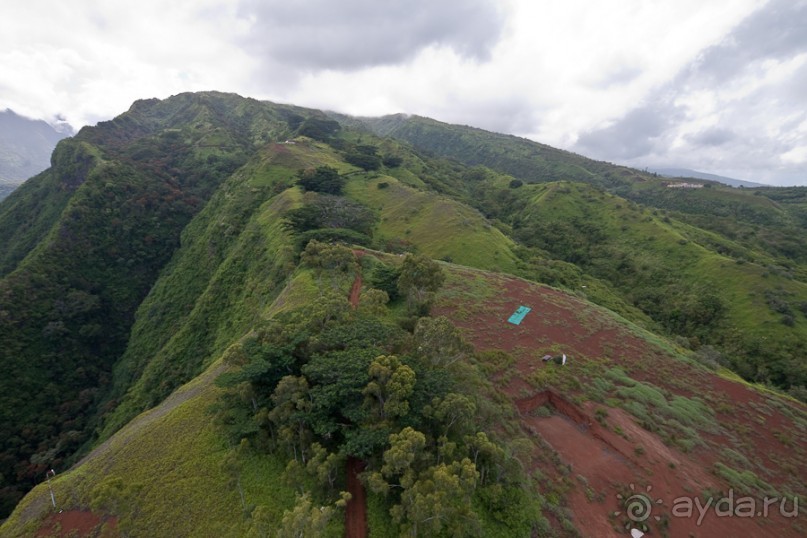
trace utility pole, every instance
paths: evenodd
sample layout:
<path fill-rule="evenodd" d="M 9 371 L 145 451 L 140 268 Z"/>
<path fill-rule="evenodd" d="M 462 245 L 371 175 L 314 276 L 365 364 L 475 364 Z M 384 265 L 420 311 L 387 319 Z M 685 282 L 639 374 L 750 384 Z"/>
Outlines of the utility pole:
<path fill-rule="evenodd" d="M 53 491 L 51 483 L 51 478 L 56 476 L 55 475 L 55 470 L 51 469 L 46 472 L 46 477 L 48 484 L 50 492 L 50 496 L 54 510 L 56 507 L 55 497 Z"/>

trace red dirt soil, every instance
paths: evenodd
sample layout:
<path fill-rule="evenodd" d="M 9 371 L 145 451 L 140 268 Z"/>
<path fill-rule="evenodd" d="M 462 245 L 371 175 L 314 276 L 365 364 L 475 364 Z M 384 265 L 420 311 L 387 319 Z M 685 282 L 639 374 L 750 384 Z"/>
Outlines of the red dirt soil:
<path fill-rule="evenodd" d="M 355 457 L 349 457 L 346 463 L 347 488 L 352 497 L 346 505 L 345 520 L 345 538 L 366 538 L 367 534 L 366 495 L 365 489 L 358 476 L 364 469 L 365 463 Z M 356 275 L 350 294 L 350 303 L 354 309 L 358 307 L 362 285 L 361 269 Z M 352 251 L 358 260 L 364 254 L 363 250 L 358 250 Z"/>
<path fill-rule="evenodd" d="M 439 299 L 432 315 L 445 315 L 461 328 L 477 350 L 501 349 L 513 355 L 516 363 L 492 377 L 493 384 L 510 398 L 520 415 L 522 428 L 535 442 L 533 469 L 539 468 L 549 480 L 573 483 L 564 500 L 581 535 L 595 538 L 627 535 L 624 524 L 629 522 L 616 494 L 642 493 L 663 503 L 653 506 L 652 514 L 668 518 L 667 537 L 756 536 L 798 537 L 807 535 L 807 529 L 801 519 L 780 517 L 777 504 L 770 509 L 767 517 L 717 517 L 713 508 L 699 521 L 697 508 L 689 519 L 671 512 L 675 499 L 702 497 L 706 489 L 728 492 L 730 486 L 712 472 L 717 460 L 740 471 L 747 470 L 721 456 L 722 449 L 741 445 L 757 476 L 776 487 L 807 476 L 807 463 L 804 456 L 807 444 L 791 417 L 767 403 L 767 397 L 749 387 L 720 377 L 671 357 L 667 352 L 631 333 L 629 329 L 581 300 L 557 290 L 499 275 L 484 275 L 487 285 L 496 287 L 494 296 L 480 300 L 471 287 L 481 274 L 468 271 L 444 290 L 446 299 Z M 700 432 L 706 445 L 685 453 L 665 444 L 657 435 L 640 427 L 633 417 L 621 409 L 587 401 L 578 406 L 572 403 L 583 391 L 562 394 L 557 390 L 535 389 L 528 380 L 538 369 L 562 367 L 541 361 L 542 355 L 562 352 L 568 354 L 567 373 L 572 373 L 583 383 L 588 383 L 586 365 L 619 366 L 634 379 L 648 382 L 675 395 L 704 397 L 715 411 L 720 433 Z M 519 326 L 505 322 L 521 304 L 533 308 Z M 592 418 L 597 409 L 607 410 L 606 428 Z M 663 535 L 663 523 L 649 519 L 652 535 Z M 554 451 L 566 469 L 560 469 L 547 458 L 547 449 Z M 548 416 L 536 416 L 533 411 L 544 404 L 554 412 Z M 781 443 L 782 434 L 792 436 Z M 467 298 L 458 301 L 458 292 Z M 779 405 L 799 405 L 781 401 Z"/>
<path fill-rule="evenodd" d="M 366 495 L 365 489 L 358 476 L 365 468 L 365 463 L 358 459 L 350 456 L 347 461 L 347 486 L 348 492 L 352 495 L 351 500 L 347 501 L 345 519 L 345 538 L 366 538 L 367 534 Z"/>
<path fill-rule="evenodd" d="M 353 308 L 357 308 L 359 304 L 359 300 L 362 286 L 362 281 L 361 274 L 357 274 L 352 287 L 349 298 L 349 302 Z"/>
<path fill-rule="evenodd" d="M 88 511 L 70 510 L 53 514 L 47 518 L 36 535 L 39 538 L 54 538 L 58 537 L 83 538 L 104 538 L 117 536 L 117 518 L 104 516 Z"/>

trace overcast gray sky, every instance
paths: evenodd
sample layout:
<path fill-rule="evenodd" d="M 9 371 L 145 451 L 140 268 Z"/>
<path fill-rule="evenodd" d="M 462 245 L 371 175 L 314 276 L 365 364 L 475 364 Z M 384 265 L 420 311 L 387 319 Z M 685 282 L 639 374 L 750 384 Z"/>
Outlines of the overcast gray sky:
<path fill-rule="evenodd" d="M 252 97 L 364 115 L 405 112 L 522 136 L 599 159 L 640 167 L 683 167 L 755 181 L 784 184 L 807 184 L 807 0 L 301 0 L 69 0 L 3 0 L 0 21 L 0 107 L 45 120 L 62 117 L 77 127 L 116 116 L 138 98 L 165 97 L 185 91 L 218 89 Z"/>

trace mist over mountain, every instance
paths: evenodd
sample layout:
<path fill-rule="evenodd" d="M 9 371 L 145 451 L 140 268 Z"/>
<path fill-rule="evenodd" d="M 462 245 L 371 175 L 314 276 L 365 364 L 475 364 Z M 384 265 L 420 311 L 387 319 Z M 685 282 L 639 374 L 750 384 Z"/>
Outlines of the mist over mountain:
<path fill-rule="evenodd" d="M 49 167 L 51 154 L 58 141 L 73 134 L 72 128 L 67 123 L 54 126 L 42 120 L 34 120 L 21 116 L 10 110 L 0 111 L 0 199 L 4 198 L 19 184 Z"/>
<path fill-rule="evenodd" d="M 507 135 L 410 115 L 358 118 L 215 91 L 136 101 L 128 111 L 57 142 L 49 165 L 0 202 L 0 519 L 0 535 L 159 536 L 619 536 L 629 528 L 662 534 L 804 536 L 804 523 L 788 518 L 684 518 L 669 511 L 672 499 L 690 494 L 720 498 L 729 489 L 754 498 L 804 496 L 807 471 L 807 187 L 738 189 L 710 182 L 699 188 L 676 188 L 665 178 Z M 656 485 L 658 518 L 639 522 L 625 516 L 632 485 Z"/>

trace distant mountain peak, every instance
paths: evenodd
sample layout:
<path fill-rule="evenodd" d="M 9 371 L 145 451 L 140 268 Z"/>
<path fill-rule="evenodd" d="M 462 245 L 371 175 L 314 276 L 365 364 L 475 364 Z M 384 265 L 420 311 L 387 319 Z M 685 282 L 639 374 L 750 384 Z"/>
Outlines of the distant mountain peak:
<path fill-rule="evenodd" d="M 21 115 L 9 109 L 0 112 L 0 182 L 5 186 L 16 185 L 46 169 L 50 166 L 50 156 L 58 141 L 74 134 L 72 126 L 62 119 L 58 119 L 55 125 L 42 120 L 34 120 Z M 7 194 L 6 189 L 0 189 L 0 198 Z"/>
<path fill-rule="evenodd" d="M 713 181 L 734 187 L 742 187 L 751 188 L 768 186 L 763 184 L 741 180 L 684 168 L 648 168 L 649 171 L 666 177 L 689 178 Z"/>

